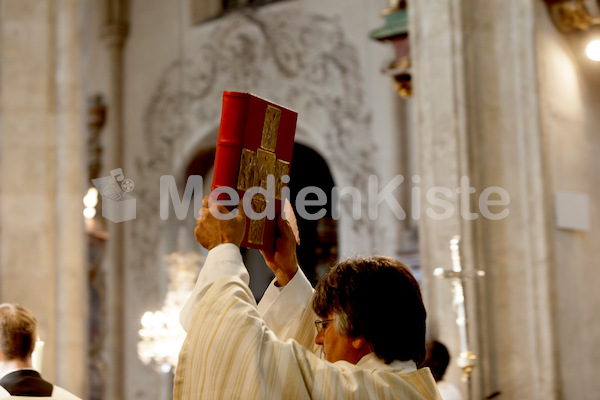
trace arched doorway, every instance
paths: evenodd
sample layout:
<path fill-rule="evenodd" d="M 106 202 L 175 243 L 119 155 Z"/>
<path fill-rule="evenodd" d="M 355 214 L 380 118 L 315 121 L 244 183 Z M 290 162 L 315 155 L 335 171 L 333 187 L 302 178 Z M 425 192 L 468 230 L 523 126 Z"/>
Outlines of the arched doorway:
<path fill-rule="evenodd" d="M 338 250 L 337 221 L 332 218 L 331 192 L 334 186 L 334 181 L 326 161 L 315 151 L 309 147 L 299 144 L 295 144 L 291 172 L 291 179 L 289 184 L 291 200 L 297 217 L 300 235 L 300 245 L 297 250 L 299 263 L 309 280 L 314 284 L 319 278 L 337 258 Z M 318 188 L 327 194 L 327 202 L 325 206 L 307 206 L 306 211 L 310 214 L 314 214 L 324 207 L 327 213 L 319 220 L 310 220 L 303 218 L 296 210 L 298 192 L 302 189 L 311 186 Z M 306 196 L 306 200 L 317 200 L 316 194 L 310 194 Z"/>
<path fill-rule="evenodd" d="M 322 208 L 326 208 L 326 214 L 318 220 L 310 220 L 303 218 L 296 212 L 300 234 L 301 243 L 297 250 L 299 264 L 310 281 L 314 284 L 317 280 L 337 258 L 338 252 L 338 245 L 337 222 L 331 216 L 331 192 L 334 186 L 333 179 L 326 161 L 315 151 L 309 147 L 296 143 L 292 160 L 291 179 L 289 184 L 291 201 L 294 206 L 300 189 L 311 186 L 321 189 L 327 196 L 327 204 L 323 206 L 307 206 L 306 211 L 310 214 L 314 214 Z M 274 276 L 265 264 L 260 251 L 249 249 L 242 249 L 243 258 L 250 275 L 250 287 L 255 297 L 259 299 Z M 190 175 L 200 175 L 205 183 L 205 187 L 209 187 L 212 180 L 212 167 L 214 163 L 215 148 L 200 150 L 190 162 L 186 170 L 185 182 Z M 309 200 L 316 199 L 316 195 L 309 194 L 305 199 Z"/>

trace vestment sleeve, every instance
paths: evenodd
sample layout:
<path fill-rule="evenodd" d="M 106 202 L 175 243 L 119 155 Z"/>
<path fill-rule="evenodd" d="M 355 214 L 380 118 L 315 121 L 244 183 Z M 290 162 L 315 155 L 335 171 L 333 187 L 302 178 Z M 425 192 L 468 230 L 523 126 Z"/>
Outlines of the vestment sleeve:
<path fill-rule="evenodd" d="M 316 317 L 312 311 L 310 303 L 313 291 L 312 286 L 300 268 L 299 268 L 297 273 L 284 288 L 277 288 L 274 284 L 275 280 L 269 285 L 258 306 L 258 311 L 265 321 L 267 326 L 275 333 L 280 340 L 294 339 L 302 345 L 315 352 L 318 350 L 314 342 L 316 331 L 313 324 Z M 248 285 L 249 277 L 238 247 L 232 244 L 222 244 L 214 248 L 209 252 L 192 293 L 180 313 L 180 321 L 184 329 L 188 331 L 194 309 L 211 285 L 217 280 L 227 277 L 238 277 Z"/>
<path fill-rule="evenodd" d="M 210 250 L 198 277 L 196 284 L 189 298 L 180 313 L 180 322 L 185 331 L 188 331 L 195 308 L 211 285 L 220 279 L 227 277 L 237 277 L 247 284 L 249 281 L 249 276 L 243 262 L 239 248 L 233 244 L 226 243 L 217 246 Z"/>
<path fill-rule="evenodd" d="M 432 377 L 428 370 L 426 374 L 417 372 L 400 375 L 393 371 L 361 368 L 343 361 L 331 363 L 321 359 L 294 340 L 282 341 L 267 327 L 258 312 L 254 298 L 246 283 L 238 277 L 233 276 L 220 279 L 212 284 L 195 307 L 186 339 L 181 350 L 174 383 L 174 399 L 228 399 L 241 398 L 264 399 L 363 399 L 367 398 L 388 399 L 439 399 Z"/>
<path fill-rule="evenodd" d="M 287 285 L 282 288 L 275 287 L 275 279 L 267 289 L 258 305 L 258 311 L 267 325 L 277 336 L 281 340 L 293 339 L 312 351 L 316 351 L 317 347 L 314 342 L 316 334 L 314 323 L 316 316 L 312 310 L 311 303 L 313 291 L 312 286 L 300 268 Z"/>

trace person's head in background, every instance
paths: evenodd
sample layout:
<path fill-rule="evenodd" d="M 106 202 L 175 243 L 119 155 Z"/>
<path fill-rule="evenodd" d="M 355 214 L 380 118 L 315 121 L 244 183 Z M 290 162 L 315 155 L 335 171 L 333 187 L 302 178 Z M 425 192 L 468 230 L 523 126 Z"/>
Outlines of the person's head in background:
<path fill-rule="evenodd" d="M 36 344 L 37 336 L 37 324 L 36 319 L 31 311 L 17 304 L 4 303 L 0 305 L 0 364 L 11 364 L 11 368 L 31 368 L 31 356 Z"/>
<path fill-rule="evenodd" d="M 426 359 L 424 360 L 423 365 L 429 367 L 436 382 L 442 380 L 450 361 L 450 356 L 448 350 L 445 345 L 438 341 L 435 340 L 428 343 L 426 347 L 427 353 Z"/>

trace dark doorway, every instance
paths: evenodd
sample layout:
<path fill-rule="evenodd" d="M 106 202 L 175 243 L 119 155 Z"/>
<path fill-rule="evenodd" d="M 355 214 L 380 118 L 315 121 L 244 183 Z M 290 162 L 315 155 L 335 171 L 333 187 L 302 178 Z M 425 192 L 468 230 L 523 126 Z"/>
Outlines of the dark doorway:
<path fill-rule="evenodd" d="M 338 254 L 337 221 L 332 218 L 331 192 L 334 186 L 333 179 L 326 161 L 315 151 L 308 147 L 300 144 L 295 144 L 289 185 L 291 199 L 298 222 L 301 243 L 297 251 L 300 266 L 313 285 L 337 258 Z M 301 189 L 311 186 L 318 188 L 327 195 L 327 202 L 325 206 L 307 206 L 306 211 L 310 214 L 316 214 L 320 209 L 325 208 L 326 214 L 318 220 L 308 220 L 301 217 L 297 211 L 297 196 Z M 317 200 L 317 194 L 310 194 L 306 196 L 306 200 Z"/>
<path fill-rule="evenodd" d="M 295 143 L 289 186 L 291 199 L 298 222 L 301 243 L 297 250 L 299 263 L 307 278 L 314 284 L 337 258 L 338 254 L 337 221 L 331 217 L 331 194 L 334 184 L 328 165 L 325 161 L 317 152 L 306 146 Z M 242 249 L 243 258 L 251 277 L 250 287 L 256 299 L 260 299 L 266 287 L 273 277 L 258 250 L 248 249 Z M 327 203 L 323 206 L 307 206 L 306 211 L 310 214 L 316 214 L 322 207 L 326 210 L 325 216 L 317 220 L 303 219 L 298 213 L 295 206 L 298 194 L 303 188 L 312 186 L 321 189 L 327 196 Z M 186 175 L 200 175 L 209 185 L 212 180 L 212 166 L 214 162 L 215 148 L 200 151 L 187 167 Z M 308 194 L 306 200 L 317 200 L 316 194 Z"/>

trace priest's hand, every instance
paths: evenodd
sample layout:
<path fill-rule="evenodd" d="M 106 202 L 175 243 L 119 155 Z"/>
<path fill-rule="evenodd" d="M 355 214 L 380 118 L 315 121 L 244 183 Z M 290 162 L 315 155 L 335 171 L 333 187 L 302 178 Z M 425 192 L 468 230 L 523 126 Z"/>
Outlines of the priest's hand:
<path fill-rule="evenodd" d="M 276 241 L 275 252 L 260 250 L 268 267 L 274 272 L 278 286 L 283 287 L 291 280 L 298 270 L 298 262 L 296 254 L 296 238 L 289 222 L 283 219 L 280 214 L 278 221 L 278 226 L 280 234 Z"/>
<path fill-rule="evenodd" d="M 244 236 L 245 230 L 246 219 L 241 200 L 236 209 L 230 211 L 213 197 L 207 195 L 203 200 L 203 207 L 200 211 L 200 216 L 197 220 L 197 225 L 194 231 L 196 240 L 204 247 L 209 250 L 220 244 L 227 243 L 232 243 L 239 247 Z"/>

